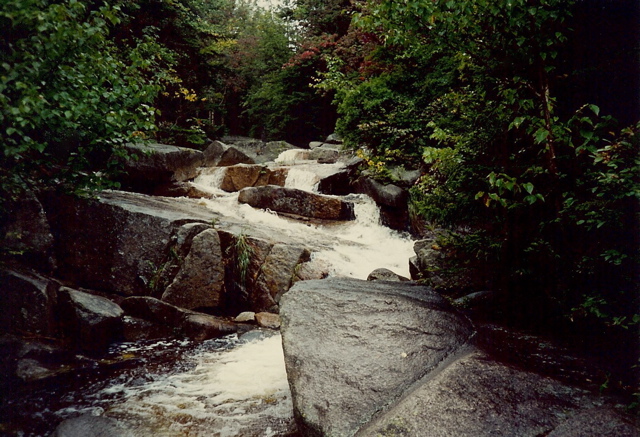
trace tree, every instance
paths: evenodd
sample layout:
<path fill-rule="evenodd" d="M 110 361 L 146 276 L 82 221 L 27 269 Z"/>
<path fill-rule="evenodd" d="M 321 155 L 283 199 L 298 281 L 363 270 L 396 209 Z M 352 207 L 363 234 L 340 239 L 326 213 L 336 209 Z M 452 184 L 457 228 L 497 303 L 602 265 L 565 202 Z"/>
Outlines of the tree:
<path fill-rule="evenodd" d="M 583 4 L 556 0 L 466 1 L 441 0 L 396 2 L 371 0 L 354 21 L 366 33 L 373 33 L 383 44 L 362 59 L 377 66 L 366 74 L 350 74 L 338 58 L 325 78 L 325 86 L 337 89 L 341 132 L 354 147 L 366 147 L 374 162 L 385 164 L 408 159 L 420 159 L 425 173 L 413 190 L 414 207 L 428 219 L 453 231 L 446 242 L 462 263 L 474 263 L 485 271 L 494 271 L 492 286 L 500 290 L 507 305 L 501 309 L 514 321 L 567 323 L 585 334 L 605 331 L 612 336 L 638 332 L 638 253 L 640 180 L 638 124 L 622 129 L 596 105 L 563 94 L 562 103 L 556 97 L 575 67 L 566 62 L 567 45 L 577 45 L 564 25 Z"/>
<path fill-rule="evenodd" d="M 79 192 L 108 184 L 108 174 L 118 167 L 125 143 L 147 135 L 154 130 L 156 111 L 153 104 L 160 90 L 165 63 L 160 59 L 162 51 L 152 39 L 143 35 L 124 46 L 115 45 L 109 34 L 124 19 L 120 4 L 81 3 L 75 0 L 52 2 L 45 0 L 7 0 L 0 6 L 0 23 L 4 30 L 0 39 L 0 141 L 2 145 L 0 183 L 4 198 L 26 185 L 58 184 L 71 191 Z"/>

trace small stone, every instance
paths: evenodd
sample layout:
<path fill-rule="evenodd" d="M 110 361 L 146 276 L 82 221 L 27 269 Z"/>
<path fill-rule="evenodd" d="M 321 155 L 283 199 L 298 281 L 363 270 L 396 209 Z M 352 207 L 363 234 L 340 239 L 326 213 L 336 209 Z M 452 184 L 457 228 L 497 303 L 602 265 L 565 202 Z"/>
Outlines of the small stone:
<path fill-rule="evenodd" d="M 266 328 L 273 329 L 279 329 L 281 325 L 281 320 L 279 315 L 271 313 L 263 312 L 255 314 L 255 318 L 259 326 Z"/>
<path fill-rule="evenodd" d="M 256 314 L 255 312 L 247 311 L 248 312 L 243 312 L 238 315 L 234 320 L 236 322 L 242 323 L 243 322 L 252 322 L 256 320 Z"/>

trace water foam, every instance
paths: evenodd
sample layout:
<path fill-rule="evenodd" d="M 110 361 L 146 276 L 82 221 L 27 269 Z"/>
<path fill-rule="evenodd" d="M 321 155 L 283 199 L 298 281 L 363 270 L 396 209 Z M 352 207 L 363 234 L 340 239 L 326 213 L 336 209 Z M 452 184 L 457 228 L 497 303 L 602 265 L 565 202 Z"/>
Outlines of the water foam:
<path fill-rule="evenodd" d="M 180 435 L 197 436 L 210 436 L 267 435 L 265 424 L 269 425 L 271 432 L 285 431 L 292 424 L 292 401 L 287 381 L 280 335 L 274 335 L 267 338 L 239 345 L 232 349 L 218 352 L 204 351 L 187 358 L 196 365 L 188 371 L 169 374 L 152 375 L 145 384 L 135 384 L 130 381 L 104 389 L 103 395 L 113 395 L 115 391 L 121 393 L 123 401 L 113 405 L 106 411 L 107 415 L 121 419 L 137 427 L 137 433 L 145 435 L 174 436 Z"/>

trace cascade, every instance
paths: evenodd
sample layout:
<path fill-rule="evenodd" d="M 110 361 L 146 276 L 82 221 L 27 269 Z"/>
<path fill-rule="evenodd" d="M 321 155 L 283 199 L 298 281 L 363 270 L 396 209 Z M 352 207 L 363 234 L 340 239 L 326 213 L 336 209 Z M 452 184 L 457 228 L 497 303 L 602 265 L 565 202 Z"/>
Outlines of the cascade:
<path fill-rule="evenodd" d="M 196 344 L 186 340 L 165 341 L 141 344 L 132 343 L 115 345 L 110 352 L 115 356 L 139 356 L 142 364 L 80 387 L 73 388 L 54 405 L 42 405 L 43 399 L 37 393 L 16 408 L 34 409 L 33 415 L 47 413 L 53 423 L 85 413 L 116 418 L 134 430 L 135 436 L 288 436 L 295 430 L 291 397 L 286 376 L 280 334 L 255 331 L 239 338 L 235 335 Z M 364 279 L 376 268 L 384 267 L 404 276 L 409 276 L 408 259 L 411 255 L 413 242 L 408 237 L 381 225 L 378 207 L 370 197 L 352 194 L 345 197 L 354 204 L 356 220 L 328 225 L 294 222 L 269 211 L 258 210 L 237 201 L 239 193 L 229 193 L 219 189 L 227 168 L 204 170 L 193 182 L 198 188 L 212 194 L 213 199 L 203 199 L 199 202 L 226 217 L 280 229 L 285 234 L 302 241 L 312 252 L 312 256 L 330 267 L 330 275 Z M 334 164 L 311 164 L 299 150 L 283 152 L 276 163 L 289 165 L 286 187 L 315 191 L 320 177 Z M 41 435 L 41 430 L 28 435 Z"/>

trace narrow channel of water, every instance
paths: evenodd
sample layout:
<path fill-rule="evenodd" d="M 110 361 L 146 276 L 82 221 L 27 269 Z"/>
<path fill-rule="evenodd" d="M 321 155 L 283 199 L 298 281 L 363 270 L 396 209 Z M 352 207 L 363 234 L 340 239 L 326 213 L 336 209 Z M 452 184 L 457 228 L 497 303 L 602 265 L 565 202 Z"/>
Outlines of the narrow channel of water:
<path fill-rule="evenodd" d="M 26 395 L 7 407 L 16 409 L 35 422 L 32 430 L 9 435 L 32 436 L 48 435 L 44 430 L 66 418 L 84 414 L 104 415 L 120 420 L 139 437 L 161 436 L 222 437 L 233 436 L 266 437 L 295 435 L 291 397 L 286 376 L 280 334 L 255 331 L 240 339 L 235 335 L 196 344 L 185 340 L 119 344 L 112 347 L 112 357 L 130 357 L 132 364 L 109 373 L 89 378 L 82 384 L 61 387 L 59 393 L 52 393 L 51 389 Z M 365 195 L 349 195 L 347 199 L 355 204 L 356 220 L 326 226 L 293 221 L 237 202 L 238 193 L 227 193 L 219 189 L 225 168 L 199 176 L 195 181 L 198 187 L 213 194 L 216 198 L 201 201 L 209 208 L 227 217 L 273 228 L 305 242 L 313 252 L 312 256 L 329 265 L 331 276 L 344 276 L 365 279 L 372 270 L 383 267 L 408 277 L 408 260 L 412 253 L 412 241 L 407 237 L 380 225 L 380 216 L 375 203 Z M 314 191 L 321 175 L 332 168 L 306 161 L 294 152 L 288 152 L 278 160 L 291 166 L 285 186 Z"/>

